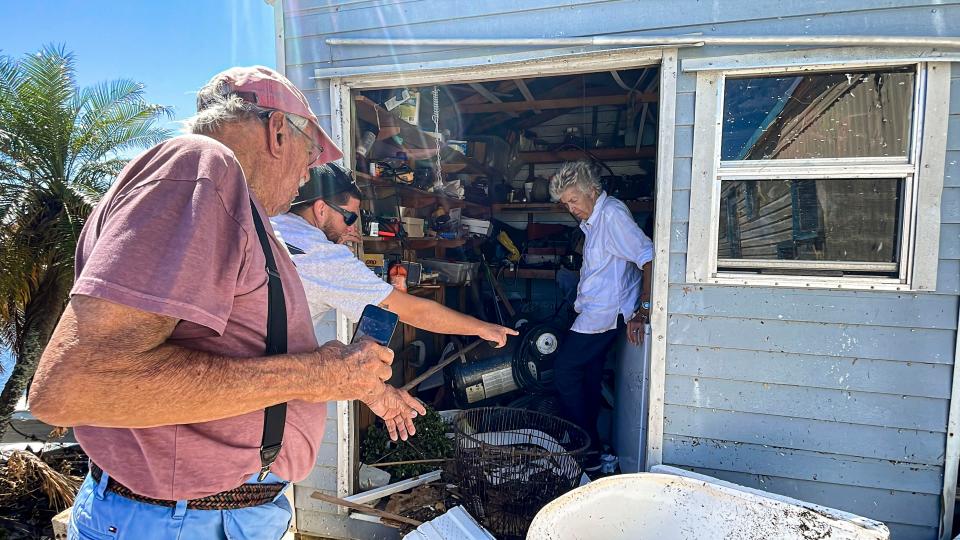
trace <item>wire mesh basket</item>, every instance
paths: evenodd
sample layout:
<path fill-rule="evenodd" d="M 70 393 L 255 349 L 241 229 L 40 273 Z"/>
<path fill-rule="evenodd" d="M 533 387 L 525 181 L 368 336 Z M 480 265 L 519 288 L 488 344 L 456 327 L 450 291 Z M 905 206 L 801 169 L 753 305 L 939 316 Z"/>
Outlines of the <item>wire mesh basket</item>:
<path fill-rule="evenodd" d="M 589 435 L 582 429 L 569 421 L 535 411 L 500 407 L 488 407 L 462 411 L 454 421 L 455 441 L 454 476 L 465 504 L 473 516 L 500 539 L 523 538 L 534 516 L 547 503 L 578 485 L 582 474 L 582 462 L 590 443 Z"/>

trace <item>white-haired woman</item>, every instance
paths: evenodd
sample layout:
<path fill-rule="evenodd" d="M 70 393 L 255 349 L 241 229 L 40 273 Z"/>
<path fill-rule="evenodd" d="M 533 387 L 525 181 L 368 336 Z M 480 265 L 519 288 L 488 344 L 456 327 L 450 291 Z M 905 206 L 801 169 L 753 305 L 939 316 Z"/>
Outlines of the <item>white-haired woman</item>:
<path fill-rule="evenodd" d="M 594 453 L 585 466 L 586 470 L 596 470 L 600 466 L 599 454 L 600 446 L 597 424 L 600 409 L 602 373 L 604 361 L 616 338 L 620 315 L 626 323 L 629 341 L 636 346 L 642 343 L 644 327 L 649 317 L 651 264 L 653 257 L 653 244 L 637 225 L 629 209 L 620 201 L 606 194 L 591 163 L 579 161 L 564 164 L 551 180 L 550 191 L 553 198 L 559 200 L 579 222 L 585 235 L 583 261 L 574 309 L 578 314 L 556 358 L 554 372 L 554 381 L 563 415 L 586 430 L 591 437 Z"/>

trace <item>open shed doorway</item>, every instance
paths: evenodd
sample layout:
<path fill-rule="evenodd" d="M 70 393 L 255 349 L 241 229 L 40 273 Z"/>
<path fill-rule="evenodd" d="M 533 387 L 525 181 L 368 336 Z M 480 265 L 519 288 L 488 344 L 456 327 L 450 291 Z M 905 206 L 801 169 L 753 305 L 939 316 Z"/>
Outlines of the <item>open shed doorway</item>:
<path fill-rule="evenodd" d="M 361 256 L 387 279 L 391 262 L 418 263 L 422 278 L 438 274 L 435 282 L 408 283 L 411 293 L 425 296 L 482 319 L 508 325 L 551 326 L 560 340 L 573 319 L 572 305 L 582 256 L 582 234 L 575 219 L 549 195 L 548 180 L 565 161 L 589 160 L 594 166 L 608 194 L 624 201 L 645 233 L 654 240 L 657 161 L 660 132 L 660 66 L 654 65 L 548 76 L 458 80 L 456 74 L 424 84 L 414 81 L 394 86 L 347 85 L 349 102 L 342 96 L 345 144 L 351 149 L 349 163 L 364 194 L 364 239 Z M 556 413 L 556 405 L 548 393 L 551 362 L 532 363 L 524 381 L 513 361 L 488 360 L 479 374 L 446 370 L 420 385 L 416 395 L 439 411 L 498 405 Z M 645 384 L 623 384 L 626 377 L 643 382 L 650 349 L 625 348 L 623 338 L 604 368 L 604 408 L 600 421 L 601 438 L 614 454 L 622 454 L 630 460 L 629 471 L 643 469 L 642 427 L 646 423 Z M 404 327 L 391 344 L 397 353 L 392 383 L 399 387 L 438 362 L 449 339 Z M 341 427 L 351 430 L 340 457 L 347 456 L 353 476 L 337 484 L 356 494 L 365 438 L 375 419 L 363 407 L 341 413 Z M 449 277 L 466 268 L 473 276 L 465 281 Z M 556 347 L 547 339 L 539 355 L 547 357 Z"/>

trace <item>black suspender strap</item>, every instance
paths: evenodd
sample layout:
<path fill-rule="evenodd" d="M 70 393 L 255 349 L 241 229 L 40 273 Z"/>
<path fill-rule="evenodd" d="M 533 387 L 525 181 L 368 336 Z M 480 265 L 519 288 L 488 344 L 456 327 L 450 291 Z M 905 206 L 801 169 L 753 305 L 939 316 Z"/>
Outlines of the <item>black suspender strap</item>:
<path fill-rule="evenodd" d="M 268 298 L 266 348 L 266 355 L 287 354 L 287 321 L 285 301 L 281 279 L 263 222 L 251 198 L 250 203 L 256 232 L 266 259 L 266 271 L 268 275 Z M 260 450 L 261 470 L 258 477 L 261 482 L 265 479 L 281 450 L 284 431 L 287 403 L 281 403 L 264 408 L 264 424 Z"/>
<path fill-rule="evenodd" d="M 285 242 L 286 247 L 291 255 L 298 255 L 307 254 L 304 250 L 296 246 L 289 243 L 290 242 Z"/>

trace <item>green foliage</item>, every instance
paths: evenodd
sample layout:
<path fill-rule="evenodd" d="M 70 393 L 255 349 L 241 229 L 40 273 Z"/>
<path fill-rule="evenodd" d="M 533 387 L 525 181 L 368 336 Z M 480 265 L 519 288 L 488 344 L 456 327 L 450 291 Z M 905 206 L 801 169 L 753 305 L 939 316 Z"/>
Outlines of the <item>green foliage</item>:
<path fill-rule="evenodd" d="M 126 80 L 107 82 L 85 89 L 76 85 L 74 56 L 61 47 L 48 46 L 19 60 L 0 55 L 0 269 L 0 345 L 11 348 L 17 363 L 0 399 L 0 436 L 5 428 L 8 411 L 20 396 L 65 305 L 73 279 L 74 254 L 78 236 L 93 207 L 126 163 L 125 153 L 157 144 L 173 135 L 172 131 L 156 126 L 162 118 L 172 118 L 171 108 L 146 102 L 142 83 Z"/>
<path fill-rule="evenodd" d="M 385 428 L 380 422 L 368 428 L 367 434 L 361 445 L 362 461 L 367 464 L 380 467 L 375 463 L 441 458 L 449 458 L 453 457 L 454 441 L 448 435 L 450 428 L 435 410 L 428 407 L 426 415 L 415 418 L 414 422 L 417 432 L 408 442 L 399 441 L 395 443 L 390 440 Z M 412 464 L 382 467 L 392 474 L 391 481 L 402 480 L 441 468 L 442 463 Z"/>

